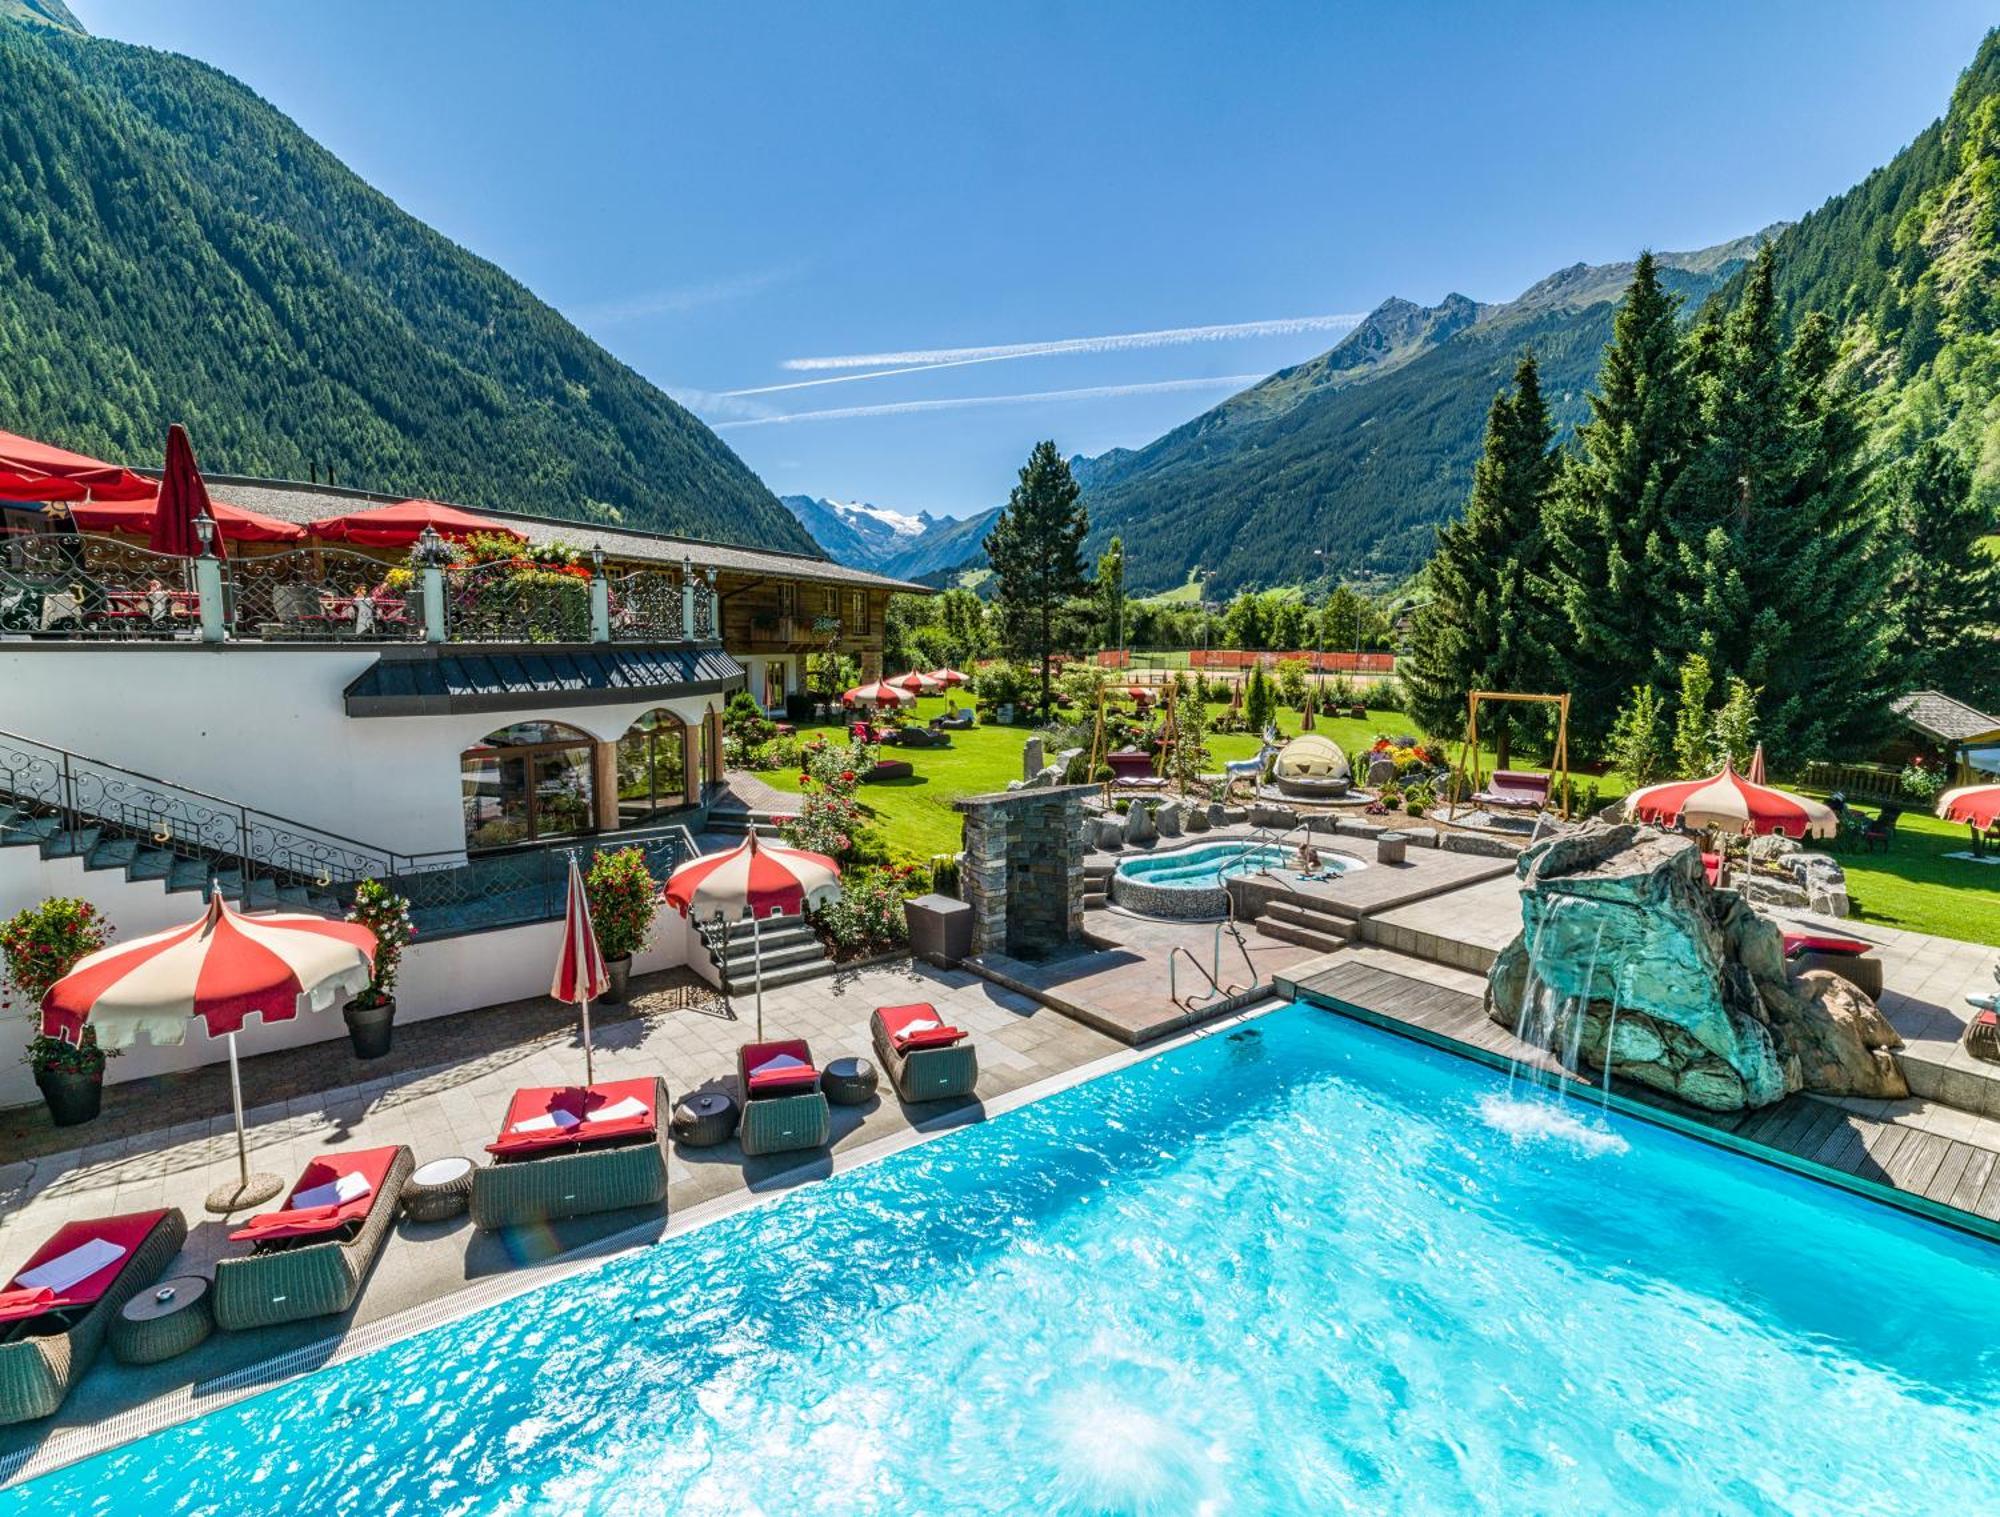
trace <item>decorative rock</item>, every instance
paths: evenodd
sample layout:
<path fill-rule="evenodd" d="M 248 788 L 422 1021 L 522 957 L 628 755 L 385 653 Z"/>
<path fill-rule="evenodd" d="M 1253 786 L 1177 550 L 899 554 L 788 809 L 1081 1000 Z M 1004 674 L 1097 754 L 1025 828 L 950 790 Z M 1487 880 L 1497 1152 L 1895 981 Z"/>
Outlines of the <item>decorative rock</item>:
<path fill-rule="evenodd" d="M 1210 809 L 1199 806 L 1193 806 L 1188 809 L 1182 819 L 1183 825 L 1188 833 L 1204 833 L 1211 829 Z"/>
<path fill-rule="evenodd" d="M 1038 736 L 1030 736 L 1024 745 L 1022 775 L 1023 780 L 1032 780 L 1044 766 L 1044 747 L 1042 738 Z"/>
<path fill-rule="evenodd" d="M 1248 811 L 1248 822 L 1254 827 L 1269 829 L 1288 830 L 1297 825 L 1298 818 L 1295 810 L 1290 807 L 1258 803 L 1251 806 Z"/>
<path fill-rule="evenodd" d="M 1164 839 L 1181 837 L 1182 833 L 1182 810 L 1179 802 L 1169 801 L 1160 805 L 1153 813 L 1153 821 L 1159 836 Z"/>
<path fill-rule="evenodd" d="M 1239 824 L 1245 822 L 1249 814 L 1246 808 L 1224 804 L 1220 805 L 1221 816 L 1216 819 L 1212 809 L 1211 817 L 1221 825 Z"/>
<path fill-rule="evenodd" d="M 1367 771 L 1367 783 L 1372 788 L 1378 788 L 1394 782 L 1396 778 L 1396 767 L 1392 759 L 1385 756 L 1377 756 L 1370 760 Z"/>
<path fill-rule="evenodd" d="M 1137 845 L 1155 842 L 1159 835 L 1152 821 L 1150 803 L 1136 800 L 1131 806 L 1125 819 L 1124 840 L 1127 844 Z"/>
<path fill-rule="evenodd" d="M 1909 1095 L 1908 1084 L 1890 1050 L 1902 1047 L 1902 1039 L 1865 993 L 1845 979 L 1824 970 L 1810 970 L 1799 976 L 1795 984 L 1800 1000 L 1800 1015 L 1791 1023 L 1791 1045 L 1797 1056 L 1806 1088 L 1825 1093 L 1900 1100 Z"/>
<path fill-rule="evenodd" d="M 1095 821 L 1095 846 L 1101 850 L 1116 851 L 1122 848 L 1125 838 L 1126 819 L 1114 813 L 1097 817 Z"/>

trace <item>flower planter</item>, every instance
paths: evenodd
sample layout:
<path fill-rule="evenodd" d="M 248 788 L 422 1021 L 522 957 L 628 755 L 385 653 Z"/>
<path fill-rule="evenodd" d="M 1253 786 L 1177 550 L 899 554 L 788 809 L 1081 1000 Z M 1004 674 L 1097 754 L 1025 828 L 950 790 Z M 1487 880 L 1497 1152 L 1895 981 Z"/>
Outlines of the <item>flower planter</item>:
<path fill-rule="evenodd" d="M 609 982 L 607 989 L 599 999 L 603 1005 L 622 1005 L 627 1001 L 632 964 L 630 955 L 607 960 L 605 965 Z"/>
<path fill-rule="evenodd" d="M 103 1073 L 101 1068 L 94 1072 L 84 1073 L 37 1069 L 33 1074 L 55 1126 L 61 1127 L 82 1124 L 98 1116 L 101 1104 Z"/>
<path fill-rule="evenodd" d="M 377 1005 L 362 1006 L 353 1001 L 346 1002 L 343 1011 L 354 1053 L 360 1059 L 373 1059 L 387 1055 L 391 1049 L 396 1003 L 392 997 Z"/>

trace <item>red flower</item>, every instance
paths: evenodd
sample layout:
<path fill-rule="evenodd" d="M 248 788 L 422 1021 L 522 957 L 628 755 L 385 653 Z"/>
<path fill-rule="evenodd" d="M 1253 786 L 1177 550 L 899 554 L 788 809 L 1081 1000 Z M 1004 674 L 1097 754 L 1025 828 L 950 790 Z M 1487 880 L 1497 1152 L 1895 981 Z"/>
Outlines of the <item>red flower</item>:
<path fill-rule="evenodd" d="M 841 778 L 844 783 L 853 783 L 856 779 L 856 775 L 854 771 L 850 770 L 844 770 L 841 774 Z"/>

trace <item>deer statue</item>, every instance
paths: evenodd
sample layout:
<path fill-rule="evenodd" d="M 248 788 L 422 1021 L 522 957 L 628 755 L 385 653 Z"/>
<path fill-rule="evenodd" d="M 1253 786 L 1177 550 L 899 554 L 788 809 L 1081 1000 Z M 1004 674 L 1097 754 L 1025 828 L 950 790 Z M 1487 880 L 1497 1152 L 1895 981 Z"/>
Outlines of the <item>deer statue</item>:
<path fill-rule="evenodd" d="M 1224 764 L 1225 795 L 1232 793 L 1238 779 L 1248 779 L 1255 789 L 1269 763 L 1275 758 L 1281 747 L 1276 726 L 1266 726 L 1262 736 L 1262 746 L 1254 758 L 1228 762 Z"/>

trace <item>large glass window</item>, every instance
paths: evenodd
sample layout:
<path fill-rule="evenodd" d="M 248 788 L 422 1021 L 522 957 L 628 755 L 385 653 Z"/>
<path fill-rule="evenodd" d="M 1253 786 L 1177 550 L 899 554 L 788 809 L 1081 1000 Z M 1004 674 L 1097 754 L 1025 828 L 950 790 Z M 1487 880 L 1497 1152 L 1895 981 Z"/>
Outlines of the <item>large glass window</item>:
<path fill-rule="evenodd" d="M 521 722 L 488 735 L 461 756 L 462 802 L 467 850 L 491 849 L 534 840 L 579 834 L 593 829 L 593 744 L 588 735 L 555 722 Z"/>
<path fill-rule="evenodd" d="M 618 742 L 617 759 L 620 825 L 640 824 L 659 813 L 685 806 L 687 747 L 683 725 L 673 713 L 662 709 L 646 713 L 636 721 Z"/>

